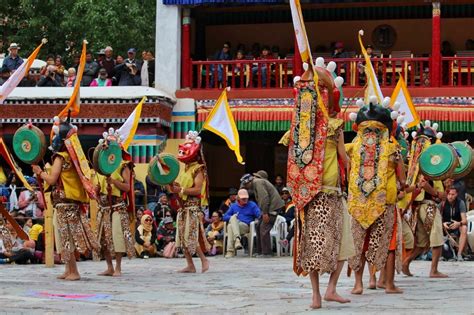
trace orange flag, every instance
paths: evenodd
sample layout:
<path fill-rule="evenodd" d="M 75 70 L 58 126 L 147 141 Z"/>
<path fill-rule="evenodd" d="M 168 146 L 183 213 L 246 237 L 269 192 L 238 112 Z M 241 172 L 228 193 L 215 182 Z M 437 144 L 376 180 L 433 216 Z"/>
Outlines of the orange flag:
<path fill-rule="evenodd" d="M 62 118 L 66 118 L 68 116 L 68 112 L 71 108 L 71 116 L 74 117 L 78 115 L 80 110 L 80 94 L 79 92 L 86 61 L 86 55 L 87 47 L 86 49 L 87 41 L 85 40 L 83 41 L 82 52 L 80 57 L 80 61 L 78 69 L 75 83 L 73 93 L 68 102 L 66 106 L 60 113 L 58 117 Z"/>

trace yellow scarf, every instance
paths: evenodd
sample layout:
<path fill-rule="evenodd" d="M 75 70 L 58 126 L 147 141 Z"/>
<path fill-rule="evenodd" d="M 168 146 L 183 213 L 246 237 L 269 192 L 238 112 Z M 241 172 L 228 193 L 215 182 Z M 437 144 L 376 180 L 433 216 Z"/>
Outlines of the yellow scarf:
<path fill-rule="evenodd" d="M 184 171 L 182 169 L 176 181 L 180 186 L 184 189 L 190 188 L 194 186 L 194 180 L 199 171 L 205 172 L 205 165 L 194 162 L 186 165 Z M 200 196 L 201 202 L 201 206 L 208 206 L 207 185 L 207 177 L 204 173 L 204 178 Z M 187 200 L 189 195 L 182 194 L 180 193 L 179 195 L 182 200 Z"/>

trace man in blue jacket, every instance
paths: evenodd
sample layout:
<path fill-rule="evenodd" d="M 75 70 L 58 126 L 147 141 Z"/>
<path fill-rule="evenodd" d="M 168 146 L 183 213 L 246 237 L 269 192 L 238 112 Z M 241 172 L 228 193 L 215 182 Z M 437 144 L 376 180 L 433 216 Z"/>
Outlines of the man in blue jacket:
<path fill-rule="evenodd" d="M 225 257 L 228 258 L 235 256 L 235 251 L 242 248 L 242 245 L 240 239 L 241 235 L 247 234 L 249 231 L 249 224 L 259 218 L 261 213 L 257 204 L 252 201 L 249 201 L 249 195 L 247 189 L 239 189 L 237 196 L 237 202 L 231 204 L 229 209 L 224 216 L 224 221 L 228 222 L 227 229 L 227 251 Z"/>

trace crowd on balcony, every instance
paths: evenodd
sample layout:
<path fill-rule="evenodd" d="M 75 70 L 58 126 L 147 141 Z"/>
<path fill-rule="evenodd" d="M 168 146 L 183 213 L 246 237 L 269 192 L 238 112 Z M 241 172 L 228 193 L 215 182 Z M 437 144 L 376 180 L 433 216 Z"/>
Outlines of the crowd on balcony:
<path fill-rule="evenodd" d="M 142 50 L 140 58 L 135 48 L 128 49 L 126 55 L 115 54 L 112 47 L 108 46 L 95 53 L 91 52 L 87 52 L 85 66 L 81 82 L 81 86 L 101 87 L 114 86 L 153 86 L 155 79 L 155 61 L 153 52 L 150 50 Z M 19 86 L 28 87 L 72 87 L 75 83 L 80 60 L 80 56 L 76 55 L 71 64 L 66 65 L 61 55 L 48 55 L 46 59 L 46 65 L 41 68 L 38 73 L 34 73 L 39 70 L 31 69 L 29 75 L 24 78 Z M 19 53 L 20 47 L 17 43 L 12 43 L 8 49 L 8 55 L 4 58 L 3 63 L 0 69 L 0 85 L 2 85 L 10 76 L 24 61 Z"/>

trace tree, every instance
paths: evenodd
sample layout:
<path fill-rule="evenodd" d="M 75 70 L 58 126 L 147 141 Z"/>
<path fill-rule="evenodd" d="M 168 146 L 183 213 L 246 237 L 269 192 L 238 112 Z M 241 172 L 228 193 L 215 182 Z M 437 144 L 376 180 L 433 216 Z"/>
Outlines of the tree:
<path fill-rule="evenodd" d="M 128 48 L 133 47 L 139 50 L 154 48 L 155 32 L 156 0 L 138 0 L 132 1 L 108 0 L 0 0 L 3 8 L 7 8 L 0 15 L 0 21 L 7 19 L 1 35 L 4 43 L 3 50 L 5 51 L 9 43 L 16 42 L 21 45 L 23 55 L 28 54 L 37 46 L 43 37 L 48 38 L 48 44 L 41 50 L 41 59 L 48 54 L 59 54 L 71 60 L 72 56 L 80 51 L 82 40 L 87 38 L 89 50 L 95 53 L 109 45 L 113 47 L 115 54 L 125 54 Z"/>

